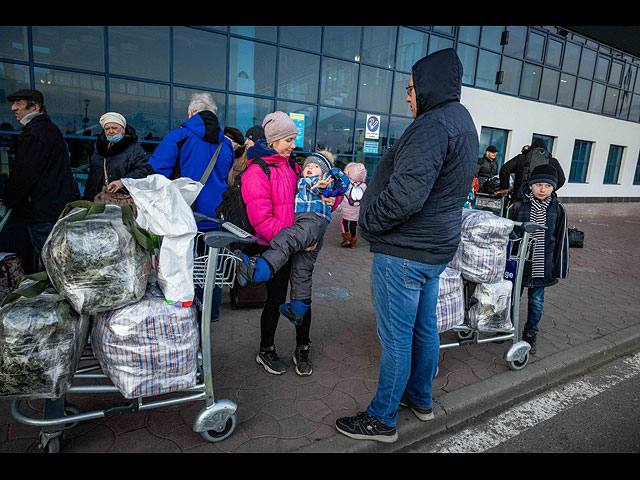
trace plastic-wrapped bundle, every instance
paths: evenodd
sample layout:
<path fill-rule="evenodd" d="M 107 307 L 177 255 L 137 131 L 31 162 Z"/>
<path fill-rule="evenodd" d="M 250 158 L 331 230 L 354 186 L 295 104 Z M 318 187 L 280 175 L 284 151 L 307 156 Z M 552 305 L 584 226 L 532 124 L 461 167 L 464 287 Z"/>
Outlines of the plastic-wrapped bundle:
<path fill-rule="evenodd" d="M 130 216 L 129 224 L 125 223 L 121 207 L 114 205 L 92 204 L 101 208 L 73 208 L 55 224 L 43 248 L 42 257 L 44 265 L 54 287 L 80 313 L 93 313 L 112 310 L 139 301 L 145 291 L 151 266 L 150 253 L 141 247 L 134 233 L 140 236 Z"/>
<path fill-rule="evenodd" d="M 437 323 L 439 332 L 443 332 L 463 323 L 464 321 L 464 308 L 463 285 L 462 277 L 460 272 L 447 267 L 440 276 L 439 283 L 439 290 L 436 311 L 437 309 Z"/>
<path fill-rule="evenodd" d="M 67 301 L 51 287 L 34 297 L 20 297 L 0 308 L 0 395 L 30 398 L 48 398 L 53 399 L 61 397 L 71 385 L 82 351 L 87 343 L 90 321 L 89 316 L 77 314 Z M 24 280 L 20 287 L 27 286 Z"/>
<path fill-rule="evenodd" d="M 512 221 L 498 216 L 488 211 L 463 209 L 462 214 L 461 240 L 457 251 L 453 259 L 448 266 L 461 272 L 464 279 L 477 283 L 492 283 L 503 279 L 507 257 L 507 244 L 509 240 L 509 235 L 514 225 Z"/>
<path fill-rule="evenodd" d="M 471 301 L 472 304 L 468 311 L 469 327 L 476 328 L 481 332 L 498 332 L 509 331 L 512 327 L 511 317 L 510 313 L 511 307 L 511 300 L 512 284 L 508 279 L 493 283 L 485 283 L 477 285 Z M 478 303 L 473 303 L 474 299 Z"/>
<path fill-rule="evenodd" d="M 199 330 L 196 307 L 181 308 L 168 304 L 157 290 L 150 286 L 140 302 L 109 312 L 103 312 L 95 315 L 91 334 L 93 351 L 103 370 L 126 399 L 157 395 L 190 388 L 196 384 L 197 356 L 199 344 Z"/>

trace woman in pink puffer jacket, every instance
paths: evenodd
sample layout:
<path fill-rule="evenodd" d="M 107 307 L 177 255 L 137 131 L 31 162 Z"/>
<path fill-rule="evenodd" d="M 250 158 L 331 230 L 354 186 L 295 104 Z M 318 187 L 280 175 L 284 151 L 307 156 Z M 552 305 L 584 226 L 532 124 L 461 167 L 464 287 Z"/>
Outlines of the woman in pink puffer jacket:
<path fill-rule="evenodd" d="M 290 159 L 297 134 L 297 127 L 287 114 L 278 111 L 266 116 L 262 125 L 265 131 L 266 140 L 258 140 L 247 152 L 247 168 L 242 177 L 242 195 L 247 208 L 247 214 L 250 222 L 255 229 L 258 240 L 258 252 L 251 255 L 258 255 L 266 250 L 273 237 L 283 228 L 292 226 L 294 218 L 294 204 L 300 167 Z M 286 302 L 291 265 L 290 261 L 266 283 L 267 299 L 260 319 L 261 335 L 260 348 L 256 360 L 269 373 L 279 375 L 286 372 L 286 367 L 276 354 L 275 345 L 275 333 L 280 315 L 279 306 Z M 296 348 L 292 359 L 297 375 L 311 375 L 312 365 L 309 358 L 311 307 L 304 316 L 302 325 L 296 325 Z M 262 158 L 269 166 L 269 178 L 257 162 L 256 158 Z M 333 208 L 337 206 L 337 200 Z"/>

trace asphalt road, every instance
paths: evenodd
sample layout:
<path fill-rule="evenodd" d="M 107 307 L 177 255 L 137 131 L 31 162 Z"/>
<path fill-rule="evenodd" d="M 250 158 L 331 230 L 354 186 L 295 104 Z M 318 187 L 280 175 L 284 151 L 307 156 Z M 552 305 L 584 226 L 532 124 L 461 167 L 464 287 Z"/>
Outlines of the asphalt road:
<path fill-rule="evenodd" d="M 428 443 L 418 444 L 402 449 L 406 453 L 634 453 L 640 453 L 640 352 L 617 360 L 605 366 L 531 397 L 500 412 L 487 415 L 464 428 L 432 438 Z"/>

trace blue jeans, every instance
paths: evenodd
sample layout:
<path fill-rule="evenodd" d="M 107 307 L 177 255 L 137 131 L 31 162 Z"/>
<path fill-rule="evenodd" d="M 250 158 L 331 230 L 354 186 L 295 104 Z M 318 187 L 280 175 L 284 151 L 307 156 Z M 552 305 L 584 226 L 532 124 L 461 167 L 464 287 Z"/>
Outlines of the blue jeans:
<path fill-rule="evenodd" d="M 44 245 L 52 229 L 56 222 L 55 222 L 37 223 L 31 223 L 27 224 L 27 226 L 31 242 L 33 245 L 36 254 L 39 259 Z"/>
<path fill-rule="evenodd" d="M 373 288 L 377 321 L 377 330 L 382 346 L 380 370 L 377 392 L 367 409 L 367 413 L 388 426 L 396 426 L 398 404 L 405 391 L 413 404 L 423 408 L 432 408 L 431 392 L 433 379 L 437 372 L 440 342 L 436 316 L 436 307 L 439 285 L 439 277 L 447 265 L 430 265 L 376 253 L 373 258 L 372 269 Z"/>
<path fill-rule="evenodd" d="M 538 333 L 538 325 L 542 317 L 544 300 L 544 293 L 545 287 L 528 287 L 528 302 L 527 321 L 523 329 L 525 332 Z M 524 288 L 523 286 L 521 293 L 521 295 Z"/>

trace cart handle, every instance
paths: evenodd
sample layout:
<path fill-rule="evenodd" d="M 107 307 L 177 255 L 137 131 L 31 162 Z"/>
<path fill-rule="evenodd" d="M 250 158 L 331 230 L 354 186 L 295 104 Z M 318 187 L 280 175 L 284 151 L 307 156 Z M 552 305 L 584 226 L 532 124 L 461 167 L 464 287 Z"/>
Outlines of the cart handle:
<path fill-rule="evenodd" d="M 547 226 L 538 224 L 539 223 L 531 222 L 521 222 L 513 221 L 513 222 L 515 226 L 519 226 L 524 229 L 524 231 L 528 233 L 532 233 L 538 230 L 543 229 L 547 230 Z"/>
<path fill-rule="evenodd" d="M 206 245 L 212 248 L 221 248 L 233 243 L 244 243 L 248 244 L 257 242 L 257 238 L 241 229 L 235 225 L 220 219 L 212 218 L 197 212 L 193 212 L 194 218 L 196 222 L 208 221 L 222 226 L 224 230 L 215 230 L 206 232 L 203 238 Z"/>

